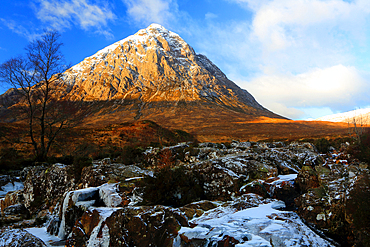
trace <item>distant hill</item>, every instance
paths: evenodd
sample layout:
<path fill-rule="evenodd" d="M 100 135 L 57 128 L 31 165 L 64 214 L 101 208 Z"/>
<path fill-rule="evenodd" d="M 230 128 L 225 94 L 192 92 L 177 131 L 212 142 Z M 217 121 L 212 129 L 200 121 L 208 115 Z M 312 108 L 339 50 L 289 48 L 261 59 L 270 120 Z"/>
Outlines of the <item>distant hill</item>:
<path fill-rule="evenodd" d="M 367 108 L 363 109 L 359 109 L 342 113 L 341 113 L 325 116 L 317 119 L 315 120 L 322 121 L 337 122 L 341 122 L 353 124 L 355 121 L 357 125 L 358 124 L 362 124 L 369 125 L 370 123 L 370 108 Z"/>

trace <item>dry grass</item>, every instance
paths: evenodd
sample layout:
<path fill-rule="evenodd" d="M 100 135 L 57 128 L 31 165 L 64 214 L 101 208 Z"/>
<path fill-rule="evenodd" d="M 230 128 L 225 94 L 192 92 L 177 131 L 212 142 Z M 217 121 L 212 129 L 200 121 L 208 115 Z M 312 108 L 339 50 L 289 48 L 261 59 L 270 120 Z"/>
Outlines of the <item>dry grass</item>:
<path fill-rule="evenodd" d="M 228 108 L 209 104 L 189 104 L 175 107 L 170 105 L 162 108 L 154 107 L 146 107 L 141 113 L 139 120 L 151 120 L 168 129 L 180 129 L 192 134 L 200 141 L 221 142 L 236 140 L 244 141 L 273 140 L 294 140 L 308 138 L 335 137 L 342 137 L 348 135 L 348 125 L 343 123 L 336 123 L 316 121 L 296 121 L 280 118 L 273 118 L 264 116 L 260 116 L 258 112 L 248 113 L 239 112 Z M 130 121 L 134 121 L 137 110 L 133 107 L 128 110 L 124 109 L 107 114 L 91 116 L 86 122 L 90 128 L 102 127 L 107 125 Z"/>
<path fill-rule="evenodd" d="M 169 130 L 182 130 L 192 134 L 199 142 L 228 142 L 234 140 L 244 141 L 277 140 L 294 140 L 305 139 L 347 137 L 349 132 L 348 125 L 343 123 L 336 123 L 312 121 L 294 121 L 286 119 L 263 116 L 258 111 L 244 112 L 236 111 L 230 108 L 212 104 L 175 104 L 147 105 L 141 108 L 136 104 L 121 106 L 110 103 L 104 103 L 104 105 L 95 104 L 97 110 L 83 121 L 83 125 L 71 130 L 67 130 L 58 139 L 58 144 L 53 149 L 53 154 L 73 154 L 73 152 L 85 152 L 75 148 L 84 144 L 90 144 L 85 149 L 94 149 L 112 146 L 121 148 L 127 145 L 138 146 L 144 146 L 153 143 L 167 144 L 175 140 L 171 137 L 167 138 L 163 136 Z M 0 145 L 4 147 L 8 146 L 30 153 L 33 148 L 20 142 L 16 143 L 8 137 L 25 136 L 27 128 L 20 123 L 0 124 Z M 152 120 L 160 126 L 155 126 L 142 120 Z"/>

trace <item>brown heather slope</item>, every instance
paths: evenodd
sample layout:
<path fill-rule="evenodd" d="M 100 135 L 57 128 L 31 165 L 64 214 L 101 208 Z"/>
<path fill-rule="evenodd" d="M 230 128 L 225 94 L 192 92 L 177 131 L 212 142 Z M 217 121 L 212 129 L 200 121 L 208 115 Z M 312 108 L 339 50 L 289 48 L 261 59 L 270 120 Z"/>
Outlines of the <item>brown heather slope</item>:
<path fill-rule="evenodd" d="M 272 118 L 248 114 L 225 107 L 211 104 L 197 104 L 181 103 L 183 105 L 166 109 L 155 107 L 142 109 L 142 116 L 138 120 L 134 120 L 136 112 L 132 109 L 128 110 L 111 108 L 113 112 L 106 112 L 108 108 L 103 108 L 100 112 L 88 117 L 85 122 L 84 127 L 91 129 L 124 122 L 134 122 L 144 120 L 150 120 L 155 122 L 161 126 L 172 130 L 179 129 L 187 132 L 195 136 L 199 141 L 220 142 L 225 142 L 233 140 L 245 141 L 273 140 L 297 140 L 307 138 L 317 138 L 328 137 L 332 138 L 348 136 L 348 124 L 317 121 L 295 121 L 286 119 Z"/>

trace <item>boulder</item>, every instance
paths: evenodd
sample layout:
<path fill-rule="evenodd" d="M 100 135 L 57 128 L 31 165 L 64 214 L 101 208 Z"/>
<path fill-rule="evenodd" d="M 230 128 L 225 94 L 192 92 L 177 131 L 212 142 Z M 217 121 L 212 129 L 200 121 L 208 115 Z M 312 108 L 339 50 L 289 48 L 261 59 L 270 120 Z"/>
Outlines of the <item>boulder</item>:
<path fill-rule="evenodd" d="M 111 216 L 107 218 L 106 222 L 110 235 L 110 246 L 119 246 L 125 244 L 129 246 L 173 246 L 173 242 L 176 237 L 181 226 L 188 226 L 188 222 L 184 214 L 180 210 L 171 208 L 170 207 L 160 206 L 147 207 L 143 206 L 144 207 L 128 207 L 115 211 Z"/>
<path fill-rule="evenodd" d="M 81 217 L 76 222 L 67 240 L 66 246 L 87 246 L 88 242 L 91 245 L 99 244 L 99 246 L 109 246 L 109 242 L 110 236 L 109 232 L 105 223 L 106 218 L 110 216 L 116 209 L 112 208 L 92 208 L 85 211 Z"/>
<path fill-rule="evenodd" d="M 231 199 L 231 196 L 238 192 L 242 184 L 249 179 L 263 179 L 277 175 L 277 169 L 273 166 L 267 165 L 251 159 L 250 155 L 246 154 L 239 155 L 232 155 L 199 163 L 189 167 L 196 170 L 202 177 L 205 198 L 209 200 L 227 200 Z"/>
<path fill-rule="evenodd" d="M 72 229 L 77 219 L 79 219 L 83 214 L 89 207 L 99 203 L 99 188 L 95 187 L 83 189 L 67 192 L 64 198 L 62 206 L 59 217 L 61 219 L 59 228 L 58 233 L 58 238 L 64 239 L 68 236 Z"/>
<path fill-rule="evenodd" d="M 12 205 L 4 209 L 3 214 L 5 216 L 13 215 L 14 216 L 20 216 L 24 218 L 28 218 L 30 217 L 30 213 L 28 209 L 23 205 L 25 204 L 15 204 L 17 205 Z"/>
<path fill-rule="evenodd" d="M 146 206 L 138 207 L 132 207 L 128 206 L 123 208 L 96 208 L 87 210 L 77 222 L 67 240 L 67 246 L 83 246 L 92 245 L 97 242 L 102 246 L 173 246 L 173 241 L 176 237 L 181 226 L 188 226 L 187 220 L 184 214 L 180 210 L 162 206 L 158 206 L 150 207 Z"/>
<path fill-rule="evenodd" d="M 24 190 L 23 192 L 25 200 L 25 206 L 33 211 L 39 210 L 41 206 L 46 204 L 51 205 L 56 205 L 67 191 L 73 190 L 75 186 L 74 180 L 68 172 L 68 166 L 60 164 L 56 164 L 49 167 L 43 166 L 38 166 L 30 168 L 25 168 L 24 172 L 28 174 L 24 182 Z"/>
<path fill-rule="evenodd" d="M 81 176 L 81 182 L 84 188 L 91 187 L 96 187 L 108 182 L 112 183 L 121 182 L 126 182 L 126 179 L 141 178 L 146 175 L 152 175 L 152 172 L 148 171 L 149 170 L 142 169 L 134 165 L 114 164 L 106 164 L 108 163 L 100 164 L 100 163 L 95 165 L 86 167 L 83 170 Z"/>
<path fill-rule="evenodd" d="M 185 215 L 189 220 L 193 218 L 193 217 L 197 217 L 201 216 L 204 212 L 217 207 L 217 204 L 213 202 L 205 200 L 204 201 L 200 201 L 188 204 L 184 206 L 179 208 L 181 211 L 185 213 Z"/>
<path fill-rule="evenodd" d="M 325 164 L 316 166 L 313 169 L 311 166 L 303 167 L 296 180 L 297 183 L 304 193 L 295 199 L 298 215 L 304 219 L 309 224 L 314 225 L 321 231 L 325 233 L 344 246 L 354 246 L 356 239 L 356 235 L 354 222 L 352 215 L 356 210 L 348 210 L 355 199 L 352 195 L 353 190 L 360 182 L 363 175 L 368 173 L 366 168 L 356 163 L 344 159 L 346 155 L 334 152 L 327 155 Z M 368 191 L 369 185 L 362 187 L 360 191 Z M 365 197 L 359 201 L 363 202 L 368 196 L 363 196 Z M 362 205 L 362 203 L 355 202 L 356 205 Z"/>
<path fill-rule="evenodd" d="M 5 229 L 4 231 L 0 233 L 0 246 L 7 247 L 24 247 L 28 246 L 37 247 L 46 247 L 45 243 L 40 239 L 36 237 L 28 232 L 24 230 L 16 229 Z"/>
<path fill-rule="evenodd" d="M 318 175 L 314 168 L 313 168 L 310 166 L 303 166 L 298 175 L 296 179 L 296 182 L 299 189 L 304 193 L 305 193 L 310 189 L 316 188 L 320 186 L 320 183 Z"/>
<path fill-rule="evenodd" d="M 121 206 L 123 201 L 121 196 L 119 192 L 118 183 L 112 184 L 107 184 L 102 185 L 98 187 L 92 187 L 71 191 L 66 193 L 62 204 L 59 216 L 55 217 L 54 218 L 49 225 L 48 231 L 53 234 L 57 234 L 59 238 L 64 239 L 70 234 L 76 222 L 80 220 L 83 215 L 85 215 L 83 219 L 81 224 L 86 223 L 86 219 L 95 219 L 98 217 L 90 217 L 89 213 L 86 217 L 86 213 L 93 207 L 100 207 L 113 208 Z M 93 211 L 91 211 L 91 215 L 93 215 Z M 78 231 L 74 233 L 78 235 Z M 83 229 L 84 227 L 80 228 Z"/>
<path fill-rule="evenodd" d="M 241 187 L 238 194 L 253 193 L 259 195 L 265 198 L 272 198 L 281 200 L 285 202 L 287 208 L 291 209 L 295 209 L 295 204 L 294 200 L 300 195 L 298 190 L 295 184 L 295 179 L 297 178 L 297 174 L 291 174 L 287 175 L 280 175 L 277 177 L 272 177 L 265 180 L 255 180 Z"/>
<path fill-rule="evenodd" d="M 334 246 L 328 241 L 322 238 L 305 225 L 295 213 L 280 210 L 285 207 L 284 203 L 275 199 L 264 199 L 263 197 L 253 194 L 247 194 L 228 202 L 222 204 L 218 207 L 205 212 L 202 216 L 192 219 L 189 223 L 192 227 L 182 226 L 176 239 L 173 246 L 177 247 L 184 246 L 240 246 L 271 246 Z"/>
<path fill-rule="evenodd" d="M 4 197 L 1 201 L 0 199 L 1 212 L 3 212 L 5 208 L 9 207 L 9 206 L 17 204 L 21 204 L 24 203 L 25 199 L 24 198 L 24 194 L 23 190 L 21 190 L 12 192 L 6 194 L 5 199 Z"/>

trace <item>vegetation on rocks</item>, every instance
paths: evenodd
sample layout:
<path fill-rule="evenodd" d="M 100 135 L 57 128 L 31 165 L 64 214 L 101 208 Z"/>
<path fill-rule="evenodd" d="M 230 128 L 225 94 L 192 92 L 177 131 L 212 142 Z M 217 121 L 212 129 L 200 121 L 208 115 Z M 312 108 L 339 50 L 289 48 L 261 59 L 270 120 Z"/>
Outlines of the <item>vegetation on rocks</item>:
<path fill-rule="evenodd" d="M 273 200 L 280 200 L 284 202 L 285 210 L 294 210 L 298 216 L 282 216 L 286 222 L 291 222 L 299 216 L 311 225 L 344 246 L 366 246 L 369 231 L 366 221 L 369 202 L 365 199 L 369 190 L 369 177 L 366 164 L 345 152 L 348 144 L 338 145 L 340 151 L 330 145 L 322 149 L 326 152 L 322 154 L 317 153 L 318 148 L 310 143 L 259 142 L 242 142 L 234 141 L 226 144 L 208 143 L 183 143 L 166 147 L 136 147 L 124 148 L 126 153 L 119 152 L 120 156 L 112 156 L 96 160 L 86 156 L 66 156 L 53 159 L 67 164 L 42 165 L 35 167 L 28 167 L 22 172 L 24 180 L 24 190 L 7 194 L 1 204 L 1 209 L 14 215 L 0 218 L 3 225 L 17 227 L 27 223 L 31 226 L 41 224 L 48 218 L 50 233 L 59 234 L 63 220 L 66 233 L 62 236 L 70 236 L 67 240 L 67 245 L 86 245 L 87 241 L 108 241 L 121 245 L 130 239 L 131 243 L 140 244 L 155 240 L 161 246 L 171 246 L 175 243 L 192 243 L 196 241 L 189 232 L 202 229 L 191 224 L 193 217 L 211 214 L 216 205 L 225 205 L 226 201 L 234 202 L 236 210 L 244 210 L 244 198 L 259 195 L 269 204 Z M 215 243 L 244 243 L 248 238 L 241 238 L 236 235 L 220 235 Z M 20 204 L 25 206 L 29 215 L 17 216 L 11 206 Z M 318 143 L 335 145 L 336 141 L 322 139 Z M 156 126 L 147 122 L 139 126 Z M 107 211 L 94 210 L 97 206 Z M 126 234 L 127 240 L 121 238 L 122 234 Z M 140 232 L 142 242 L 137 240 Z M 24 220 L 31 217 L 32 223 Z M 113 126 L 109 131 L 117 130 Z M 259 203 L 250 207 L 259 207 Z M 272 238 L 268 241 L 279 241 Z M 121 213 L 131 213 L 125 216 Z"/>
<path fill-rule="evenodd" d="M 143 193 L 144 203 L 148 205 L 163 205 L 179 207 L 192 202 L 201 200 L 205 198 L 203 190 L 202 177 L 196 171 L 192 171 L 182 166 L 172 168 L 167 166 L 156 171 L 153 176 L 148 176 L 143 179 L 139 185 L 144 188 L 144 195 Z"/>

